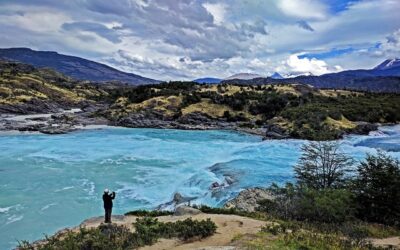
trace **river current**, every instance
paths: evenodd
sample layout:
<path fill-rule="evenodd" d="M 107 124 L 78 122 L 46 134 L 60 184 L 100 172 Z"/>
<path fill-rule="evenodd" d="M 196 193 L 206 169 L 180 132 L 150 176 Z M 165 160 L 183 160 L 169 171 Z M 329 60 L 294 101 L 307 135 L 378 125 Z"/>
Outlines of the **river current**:
<path fill-rule="evenodd" d="M 170 201 L 174 193 L 178 192 L 185 196 L 197 197 L 194 203 L 220 206 L 244 188 L 269 185 L 274 182 L 281 184 L 293 179 L 292 167 L 296 162 L 300 154 L 299 148 L 306 140 L 263 140 L 257 136 L 225 131 L 192 131 L 148 129 L 107 128 L 99 130 L 84 130 L 63 135 L 19 134 L 10 135 L 4 134 L 0 135 L 0 249 L 10 249 L 16 246 L 18 240 L 34 240 L 42 238 L 44 234 L 51 234 L 62 228 L 76 225 L 86 218 L 102 215 L 102 191 L 106 188 L 116 191 L 117 197 L 114 203 L 114 214 L 119 214 L 136 209 L 151 209 L 162 203 Z M 383 127 L 367 136 L 347 136 L 341 143 L 342 150 L 357 159 L 363 159 L 366 153 L 375 153 L 378 147 L 400 160 L 400 126 Z M 210 186 L 214 181 L 226 186 L 217 190 L 211 190 Z"/>

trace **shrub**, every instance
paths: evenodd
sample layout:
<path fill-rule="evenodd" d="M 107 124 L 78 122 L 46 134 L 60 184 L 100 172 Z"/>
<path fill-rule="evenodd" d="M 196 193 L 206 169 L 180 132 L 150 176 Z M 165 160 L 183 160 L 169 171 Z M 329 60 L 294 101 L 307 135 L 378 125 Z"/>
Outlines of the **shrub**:
<path fill-rule="evenodd" d="M 357 169 L 357 174 L 354 181 L 354 190 L 358 206 L 358 217 L 368 221 L 382 223 L 390 225 L 400 226 L 400 162 L 381 152 L 376 155 L 368 155 L 365 161 L 361 162 Z"/>
<path fill-rule="evenodd" d="M 355 209 L 353 203 L 352 194 L 348 190 L 342 189 L 325 189 L 321 190 L 307 189 L 302 189 L 298 191 L 298 195 L 295 201 L 293 214 L 296 219 L 303 220 L 333 223 L 342 223 L 354 218 L 354 211 Z"/>
<path fill-rule="evenodd" d="M 264 213 L 260 212 L 251 212 L 241 211 L 234 208 L 219 208 L 211 207 L 204 205 L 200 205 L 202 206 L 192 206 L 197 209 L 198 209 L 204 213 L 213 214 L 231 214 L 236 215 L 253 218 L 264 220 L 269 219 L 271 218 Z"/>
<path fill-rule="evenodd" d="M 172 211 L 168 211 L 148 210 L 133 210 L 135 211 L 130 211 L 124 214 L 127 216 L 133 216 L 146 217 L 144 216 L 151 217 L 155 217 L 162 216 L 173 215 L 173 213 Z"/>
<path fill-rule="evenodd" d="M 280 188 L 275 185 L 270 188 L 275 198 L 274 200 L 266 200 L 259 202 L 259 209 L 281 219 L 290 219 L 314 222 L 337 223 L 341 223 L 353 219 L 355 209 L 353 203 L 352 193 L 344 189 L 326 189 L 318 190 L 302 187 L 300 186 L 296 187 L 288 183 L 286 187 Z"/>

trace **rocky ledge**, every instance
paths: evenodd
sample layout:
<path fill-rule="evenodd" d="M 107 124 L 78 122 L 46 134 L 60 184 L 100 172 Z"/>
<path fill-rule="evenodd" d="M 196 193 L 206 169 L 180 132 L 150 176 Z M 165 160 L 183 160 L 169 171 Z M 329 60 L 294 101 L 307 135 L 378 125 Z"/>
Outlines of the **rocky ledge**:
<path fill-rule="evenodd" d="M 50 113 L 34 113 L 24 115 L 6 114 L 0 114 L 0 131 L 10 131 L 33 132 L 38 132 L 46 134 L 62 134 L 74 131 L 90 125 L 108 125 L 109 121 L 105 118 L 94 116 L 92 115 L 101 107 L 97 107 L 94 111 L 92 106 L 88 109 L 82 109 L 78 108 L 65 110 L 61 109 L 54 110 Z"/>
<path fill-rule="evenodd" d="M 275 198 L 272 195 L 268 190 L 264 188 L 260 188 L 256 187 L 257 188 L 249 188 L 242 191 L 238 194 L 238 196 L 231 200 L 225 203 L 224 208 L 234 208 L 241 211 L 252 212 L 256 211 L 259 205 L 258 203 L 263 200 L 267 200 L 265 199 L 271 200 Z"/>

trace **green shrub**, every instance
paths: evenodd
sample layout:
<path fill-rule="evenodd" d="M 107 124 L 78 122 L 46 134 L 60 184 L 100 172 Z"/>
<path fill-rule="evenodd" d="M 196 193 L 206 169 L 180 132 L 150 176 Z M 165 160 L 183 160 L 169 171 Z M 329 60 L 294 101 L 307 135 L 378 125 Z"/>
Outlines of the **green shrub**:
<path fill-rule="evenodd" d="M 124 214 L 127 216 L 133 216 L 146 217 L 144 216 L 151 217 L 155 217 L 162 216 L 173 215 L 173 212 L 171 211 L 167 211 L 149 210 L 133 210 L 135 211 L 130 211 Z"/>
<path fill-rule="evenodd" d="M 352 194 L 348 190 L 342 189 L 325 189 L 321 190 L 305 189 L 300 189 L 297 199 L 294 200 L 295 204 L 295 208 L 294 215 L 296 219 L 303 220 L 316 221 L 332 223 L 340 223 L 353 219 L 355 209 L 353 203 Z"/>
<path fill-rule="evenodd" d="M 353 219 L 355 211 L 353 198 L 350 191 L 343 189 L 327 189 L 317 190 L 298 186 L 298 187 L 288 184 L 286 187 L 280 188 L 275 185 L 270 188 L 271 191 L 276 198 L 273 200 L 265 200 L 259 202 L 259 210 L 266 212 L 271 215 L 282 219 L 298 220 L 314 222 L 337 223 L 341 223 Z"/>
<path fill-rule="evenodd" d="M 198 209 L 204 213 L 211 214 L 230 214 L 253 218 L 263 220 L 271 219 L 270 218 L 267 214 L 261 212 L 255 211 L 257 212 L 251 212 L 241 211 L 234 208 L 219 208 L 211 207 L 204 205 L 200 205 L 202 206 L 192 206 L 197 209 Z"/>
<path fill-rule="evenodd" d="M 357 174 L 354 181 L 354 190 L 358 206 L 358 211 L 357 216 L 362 219 L 372 222 L 376 222 L 391 225 L 400 226 L 400 162 L 389 156 L 379 151 L 377 155 L 368 155 L 365 161 L 361 162 L 357 169 Z"/>

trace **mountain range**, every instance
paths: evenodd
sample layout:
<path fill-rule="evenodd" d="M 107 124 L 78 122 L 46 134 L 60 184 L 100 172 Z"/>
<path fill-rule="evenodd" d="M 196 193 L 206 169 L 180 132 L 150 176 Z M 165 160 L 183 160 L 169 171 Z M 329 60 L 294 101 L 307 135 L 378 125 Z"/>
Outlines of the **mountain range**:
<path fill-rule="evenodd" d="M 80 80 L 88 80 L 98 82 L 117 81 L 124 83 L 138 85 L 143 84 L 158 83 L 159 81 L 131 73 L 124 72 L 103 64 L 78 57 L 60 54 L 56 52 L 46 51 L 37 51 L 27 48 L 10 48 L 8 49 L 0 49 L 0 59 L 12 61 L 16 61 L 26 63 L 41 68 L 45 67 L 47 68 L 51 68 L 68 76 Z"/>
<path fill-rule="evenodd" d="M 205 78 L 199 78 L 192 81 L 198 83 L 211 84 L 217 84 L 221 82 L 223 80 L 219 78 L 207 77 L 203 77 Z"/>
<path fill-rule="evenodd" d="M 217 84 L 224 80 L 231 80 L 235 79 L 244 80 L 251 80 L 253 79 L 262 77 L 261 75 L 248 73 L 237 73 L 239 74 L 235 74 L 224 79 L 209 77 L 200 78 L 193 80 L 193 82 L 211 84 Z M 284 77 L 277 72 L 274 72 L 270 77 L 274 79 L 284 79 Z"/>
<path fill-rule="evenodd" d="M 225 80 L 221 83 L 252 84 L 274 84 L 293 83 L 308 84 L 318 88 L 347 89 L 378 92 L 400 92 L 400 59 L 388 59 L 372 69 L 349 70 L 336 73 L 331 73 L 318 76 L 311 75 L 307 76 L 299 76 L 291 78 L 277 79 L 270 77 L 262 77 L 249 80 L 237 79 Z"/>
<path fill-rule="evenodd" d="M 349 70 L 336 73 L 331 73 L 318 76 L 310 75 L 305 75 L 289 78 L 285 78 L 276 72 L 267 78 L 257 74 L 243 73 L 235 74 L 224 79 L 210 77 L 200 78 L 192 81 L 200 83 L 216 84 L 221 83 L 254 84 L 275 84 L 294 83 L 311 85 L 318 88 L 347 89 L 378 92 L 400 92 L 400 59 L 396 58 L 386 60 L 372 69 L 367 69 Z M 0 49 L 0 60 L 15 61 L 26 63 L 41 68 L 51 68 L 68 76 L 78 80 L 87 80 L 98 83 L 101 82 L 116 82 L 135 85 L 150 84 L 159 83 L 159 81 L 131 73 L 124 72 L 103 64 L 78 57 L 60 54 L 56 52 L 44 51 L 37 51 L 27 48 L 11 48 L 7 49 Z"/>

